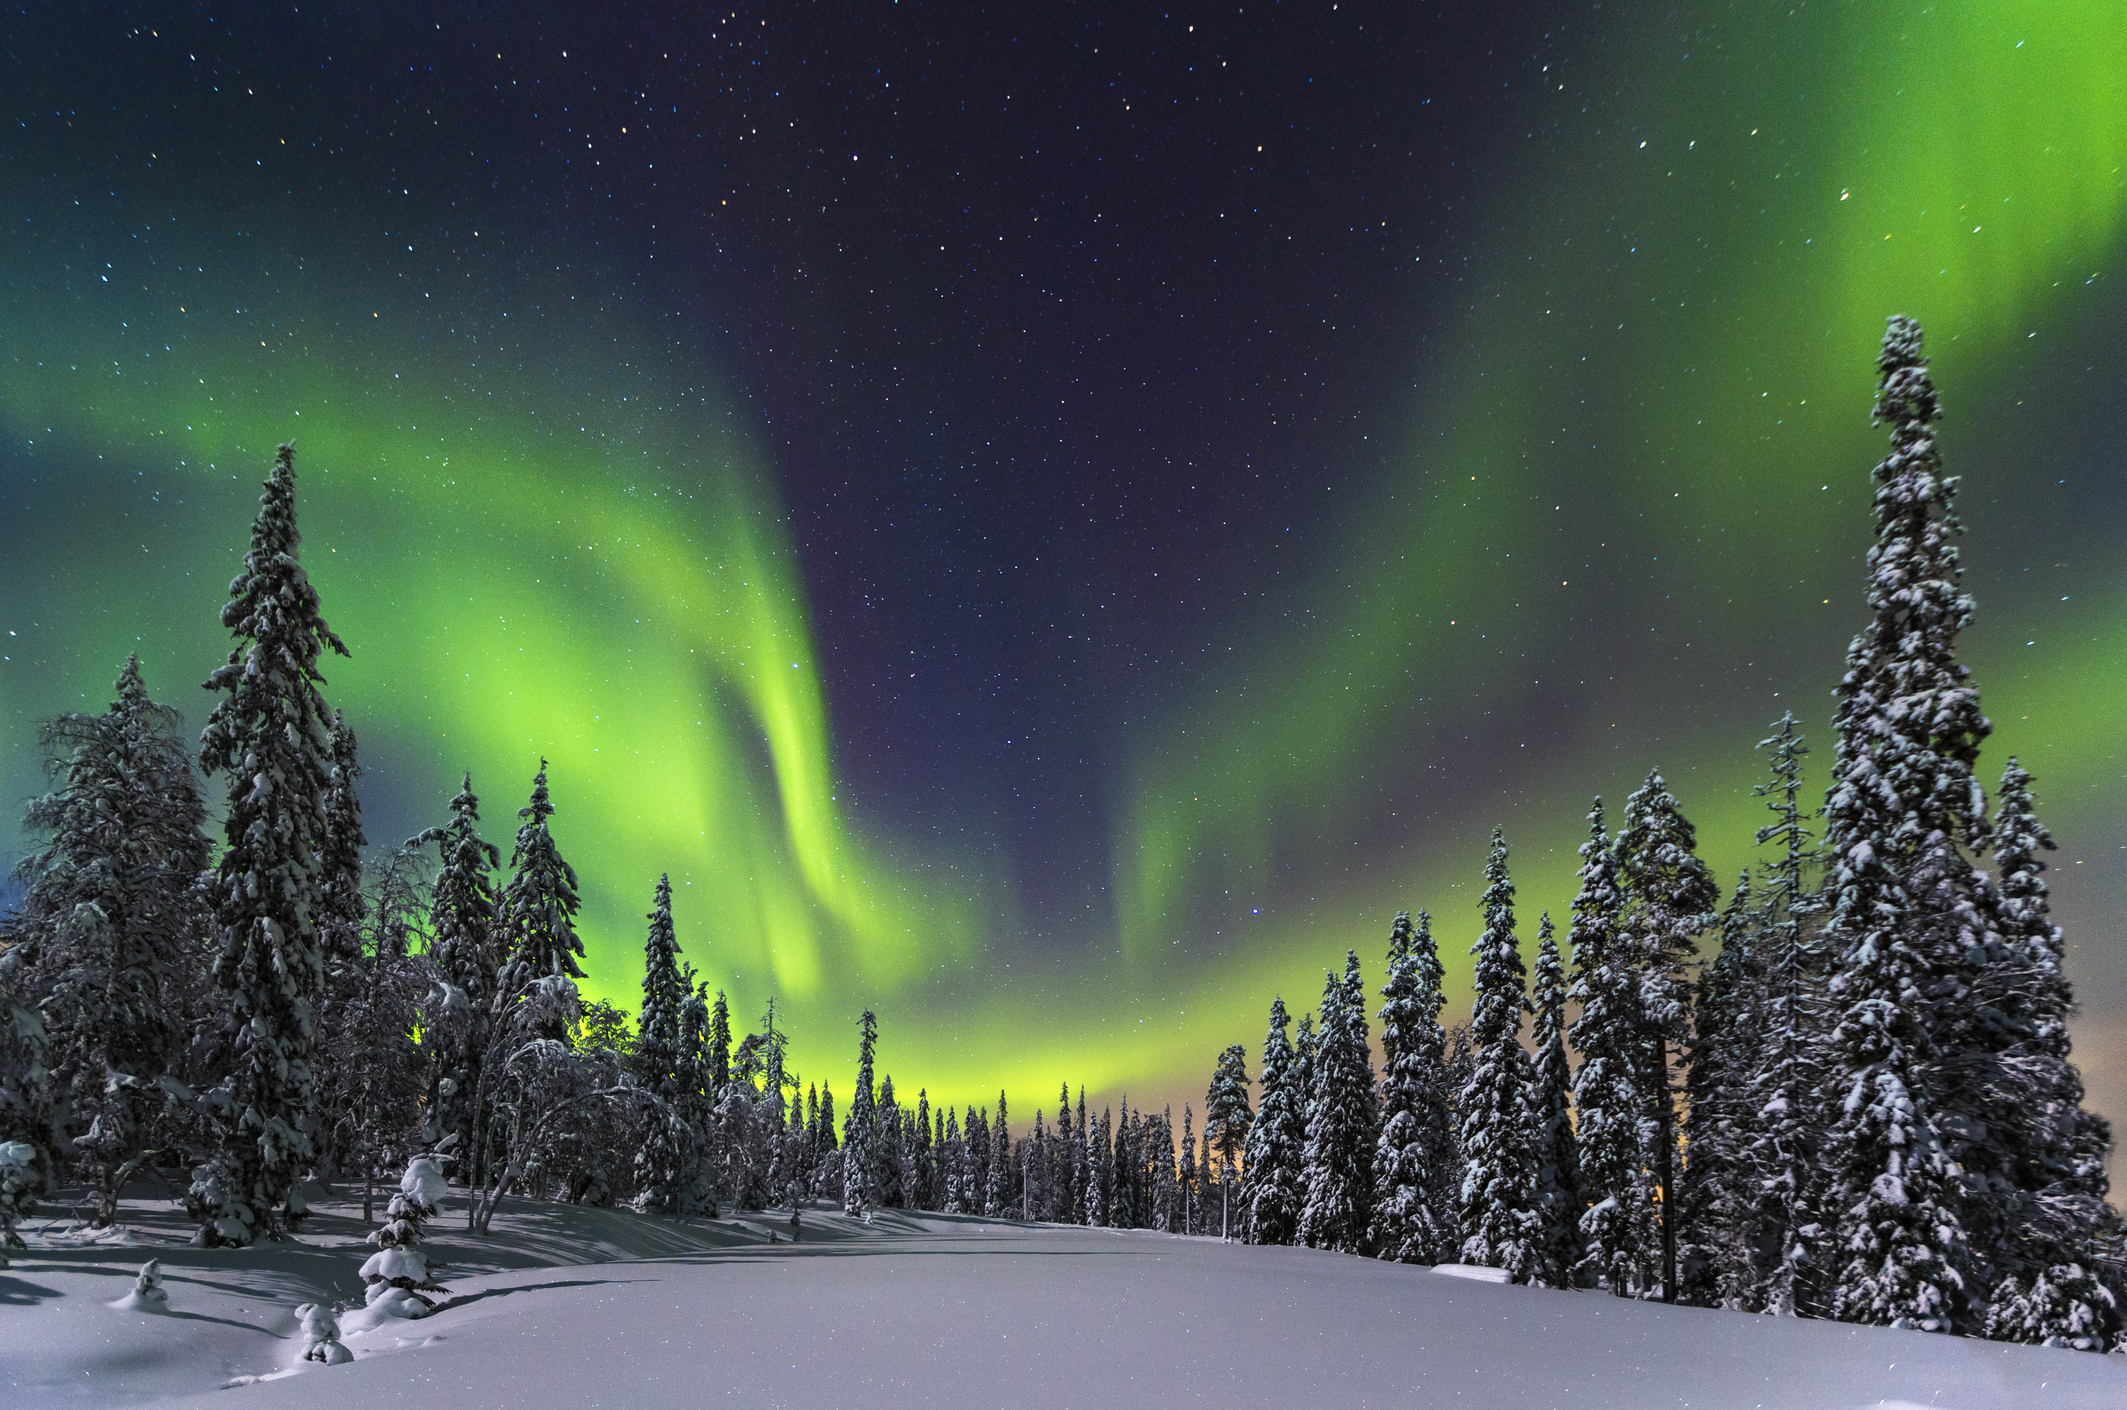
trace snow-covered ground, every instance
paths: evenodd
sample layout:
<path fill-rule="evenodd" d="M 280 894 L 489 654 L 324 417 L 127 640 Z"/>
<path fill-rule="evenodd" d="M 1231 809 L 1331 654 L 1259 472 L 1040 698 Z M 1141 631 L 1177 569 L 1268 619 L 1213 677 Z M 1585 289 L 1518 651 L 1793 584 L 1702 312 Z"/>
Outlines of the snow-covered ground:
<path fill-rule="evenodd" d="M 828 1212 L 808 1212 L 802 1244 L 766 1243 L 774 1215 L 689 1223 L 547 1204 L 507 1203 L 489 1239 L 469 1237 L 455 1197 L 429 1231 L 450 1299 L 434 1316 L 347 1335 L 352 1365 L 302 1366 L 296 1305 L 338 1298 L 359 1309 L 365 1227 L 346 1205 L 328 1201 L 297 1242 L 242 1252 L 192 1250 L 165 1202 L 128 1202 L 125 1241 L 77 1242 L 33 1224 L 31 1249 L 0 1274 L 0 1403 L 15 1410 L 184 1400 L 236 1410 L 422 1405 L 451 1407 L 937 1406 L 1101 1410 L 1182 1403 L 1295 1410 L 1317 1406 L 1646 1407 L 2090 1407 L 2127 1407 L 2127 1359 L 1625 1302 L 1598 1294 L 1537 1291 L 1302 1249 L 1253 1248 L 1154 1234 L 884 1213 L 867 1229 Z M 117 1308 L 146 1258 L 161 1257 L 168 1311 Z"/>

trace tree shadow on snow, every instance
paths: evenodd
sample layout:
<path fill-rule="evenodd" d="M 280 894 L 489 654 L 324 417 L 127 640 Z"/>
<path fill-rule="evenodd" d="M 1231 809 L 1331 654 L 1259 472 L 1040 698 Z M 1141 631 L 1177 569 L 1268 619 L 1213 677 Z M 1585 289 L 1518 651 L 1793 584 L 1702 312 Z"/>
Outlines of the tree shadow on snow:
<path fill-rule="evenodd" d="M 458 1309 L 489 1298 L 507 1296 L 518 1292 L 586 1287 L 652 1281 L 648 1279 L 605 1279 L 589 1278 L 552 1281 L 486 1289 L 467 1295 L 450 1297 L 438 1305 L 432 1316 L 444 1311 Z"/>
<path fill-rule="evenodd" d="M 29 1306 L 46 1299 L 63 1296 L 60 1290 L 33 1283 L 8 1273 L 0 1272 L 0 1306 Z"/>

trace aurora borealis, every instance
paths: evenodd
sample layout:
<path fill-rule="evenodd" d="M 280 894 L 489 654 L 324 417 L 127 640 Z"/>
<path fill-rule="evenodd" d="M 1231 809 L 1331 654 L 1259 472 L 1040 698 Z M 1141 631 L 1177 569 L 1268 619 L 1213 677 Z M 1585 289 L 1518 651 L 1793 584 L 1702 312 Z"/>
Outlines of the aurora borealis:
<path fill-rule="evenodd" d="M 1225 1043 L 1258 1043 L 1271 994 L 1303 1008 L 1350 946 L 1375 974 L 1394 910 L 1425 905 L 1464 987 L 1486 834 L 1506 827 L 1524 923 L 1564 914 L 1585 806 L 1663 768 L 1725 884 L 1748 858 L 1758 740 L 1784 708 L 1803 716 L 1822 785 L 1832 684 L 1860 615 L 1874 350 L 1893 311 L 1927 326 L 1980 616 L 1963 641 L 1995 731 L 1982 776 L 2019 754 L 2062 846 L 2051 879 L 2084 1012 L 2076 1035 L 2096 1108 L 2127 1116 L 2127 483 L 2118 429 L 2127 415 L 2127 28 L 2108 4 L 1476 8 L 1322 4 L 1049 8 L 1014 19 L 955 6 L 480 11 L 29 7 L 8 21 L 0 180 L 0 850 L 19 851 L 17 802 L 38 787 L 35 721 L 102 702 L 127 651 L 196 725 L 225 642 L 215 618 L 275 443 L 296 440 L 307 567 L 353 657 L 326 672 L 362 743 L 370 840 L 389 845 L 436 821 L 466 767 L 504 844 L 540 755 L 551 760 L 556 837 L 584 880 L 590 990 L 634 1007 L 644 909 L 669 870 L 683 951 L 750 1021 L 774 993 L 802 1071 L 846 1084 L 857 1008 L 879 1009 L 885 1069 L 963 1102 L 999 1082 L 1044 1101 L 1060 1082 L 1194 1101 Z"/>

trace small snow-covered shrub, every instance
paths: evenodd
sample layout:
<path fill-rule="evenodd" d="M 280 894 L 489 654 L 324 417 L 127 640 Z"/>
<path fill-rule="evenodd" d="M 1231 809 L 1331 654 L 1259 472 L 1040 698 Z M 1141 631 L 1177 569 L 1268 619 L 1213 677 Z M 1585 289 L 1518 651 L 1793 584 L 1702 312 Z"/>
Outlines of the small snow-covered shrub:
<path fill-rule="evenodd" d="M 441 1287 L 434 1281 L 423 1244 L 423 1222 L 434 1216 L 448 1186 L 434 1158 L 421 1155 L 411 1160 L 387 1211 L 387 1222 L 369 1237 L 379 1248 L 362 1266 L 361 1275 L 366 1282 L 365 1303 L 396 1317 L 418 1318 L 435 1309 L 436 1303 L 422 1293 Z"/>
<path fill-rule="evenodd" d="M 162 1284 L 159 1259 L 151 1259 L 140 1268 L 131 1292 L 122 1301 L 123 1305 L 136 1310 L 161 1311 L 167 1309 L 168 1295 Z"/>
<path fill-rule="evenodd" d="M 304 1341 L 303 1360 L 332 1365 L 344 1364 L 354 1359 L 352 1353 L 340 1340 L 340 1332 L 335 1311 L 321 1304 L 301 1304 L 295 1311 Z"/>
<path fill-rule="evenodd" d="M 182 1199 L 187 1215 L 199 1226 L 192 1242 L 201 1247 L 249 1247 L 259 1232 L 260 1221 L 256 1210 L 242 1194 L 242 1176 L 226 1152 L 195 1168 L 193 1181 Z"/>

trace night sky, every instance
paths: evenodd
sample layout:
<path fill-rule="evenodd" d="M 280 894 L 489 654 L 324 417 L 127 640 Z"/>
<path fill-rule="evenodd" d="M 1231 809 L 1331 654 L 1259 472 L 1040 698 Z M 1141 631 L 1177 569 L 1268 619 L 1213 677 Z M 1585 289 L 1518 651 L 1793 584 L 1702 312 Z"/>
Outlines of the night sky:
<path fill-rule="evenodd" d="M 20 853 L 19 801 L 40 788 L 34 722 L 103 703 L 128 651 L 197 727 L 227 641 L 216 620 L 275 444 L 296 441 L 306 564 L 353 656 L 327 673 L 362 742 L 370 840 L 387 846 L 438 820 L 466 767 L 505 851 L 538 758 L 550 759 L 557 840 L 583 876 L 592 992 L 635 1007 L 650 893 L 669 870 L 683 951 L 750 1022 L 775 994 L 803 1072 L 848 1089 L 858 1008 L 879 1010 L 885 1070 L 954 1100 L 1086 1083 L 1096 1098 L 1198 1102 L 1217 1050 L 1260 1040 L 1271 995 L 1307 1008 L 1348 946 L 1378 975 L 1393 912 L 1429 907 L 1463 1008 L 1486 834 L 1507 829 L 1526 937 L 1546 907 L 1563 924 L 1587 805 L 1664 770 L 1725 884 L 1750 857 L 1758 741 L 1784 709 L 1804 718 L 1820 789 L 1844 644 L 1861 623 L 1875 349 L 1891 312 L 1927 326 L 1980 616 L 1963 640 L 1995 729 L 1982 776 L 2020 754 L 2062 848 L 2051 878 L 2084 1011 L 2076 1036 L 2097 1106 L 2127 1118 L 2127 471 L 2119 446 L 2127 405 L 2127 31 L 2110 5 L 2031 0 L 1835 5 L 885 4 L 10 7 L 0 34 L 0 851 Z"/>

